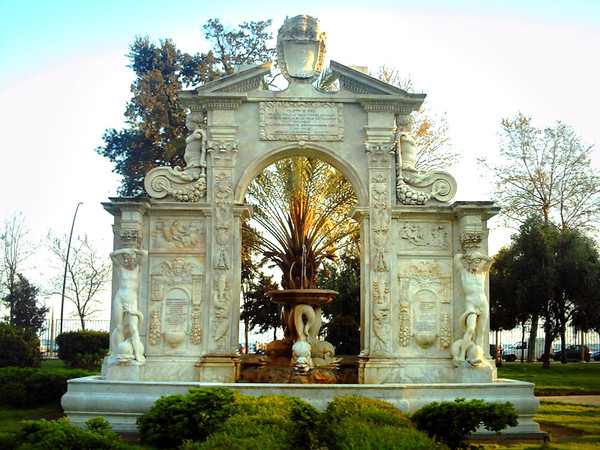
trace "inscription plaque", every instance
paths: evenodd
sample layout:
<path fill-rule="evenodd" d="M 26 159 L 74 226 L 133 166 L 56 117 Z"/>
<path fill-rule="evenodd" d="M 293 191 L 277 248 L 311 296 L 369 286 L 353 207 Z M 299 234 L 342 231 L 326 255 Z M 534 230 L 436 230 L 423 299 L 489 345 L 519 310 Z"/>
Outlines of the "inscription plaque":
<path fill-rule="evenodd" d="M 435 296 L 431 291 L 423 290 L 418 292 L 415 296 L 417 311 L 414 329 L 415 333 L 436 333 L 438 325 Z"/>
<path fill-rule="evenodd" d="M 172 289 L 167 295 L 165 302 L 166 306 L 164 321 L 165 329 L 169 331 L 185 331 L 186 327 L 188 312 L 190 301 L 185 291 L 178 289 Z"/>
<path fill-rule="evenodd" d="M 296 140 L 319 141 L 343 141 L 343 112 L 341 104 L 321 102 L 260 102 L 260 140 Z"/>

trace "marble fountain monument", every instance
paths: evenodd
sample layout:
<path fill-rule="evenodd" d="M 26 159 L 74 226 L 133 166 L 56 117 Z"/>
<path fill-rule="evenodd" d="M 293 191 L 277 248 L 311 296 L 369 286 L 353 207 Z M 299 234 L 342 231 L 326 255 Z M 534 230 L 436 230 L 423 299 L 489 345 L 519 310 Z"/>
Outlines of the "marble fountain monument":
<path fill-rule="evenodd" d="M 186 392 L 191 387 L 220 385 L 248 394 L 289 394 L 322 408 L 335 396 L 353 394 L 386 400 L 409 414 L 432 401 L 451 401 L 461 397 L 513 403 L 519 414 L 519 426 L 504 431 L 504 435 L 539 436 L 540 428 L 532 419 L 539 405 L 530 383 L 499 379 L 489 351 L 488 271 L 493 261 L 487 256 L 488 220 L 499 211 L 490 201 L 451 201 L 456 191 L 456 180 L 445 171 L 421 172 L 416 169 L 411 115 L 423 102 L 426 95 L 409 93 L 332 60 L 329 66 L 339 83 L 339 91 L 325 93 L 312 87 L 324 64 L 326 40 L 315 19 L 306 15 L 286 19 L 277 37 L 278 66 L 290 85 L 280 92 L 263 89 L 263 80 L 271 71 L 271 62 L 238 69 L 234 74 L 181 93 L 179 99 L 189 111 L 185 167 L 156 167 L 147 173 L 144 184 L 149 198 L 113 198 L 103 206 L 114 218 L 113 284 L 110 352 L 102 367 L 102 375 L 70 380 L 61 404 L 75 425 L 101 414 L 119 431 L 135 431 L 135 420 L 161 396 Z M 276 160 L 293 156 L 318 157 L 342 172 L 353 185 L 359 202 L 352 215 L 361 228 L 361 351 L 358 358 L 358 384 L 290 384 L 238 382 L 242 366 L 237 352 L 239 327 L 241 223 L 252 211 L 244 201 L 245 191 L 256 175 Z M 304 358 L 302 370 L 311 371 Z"/>

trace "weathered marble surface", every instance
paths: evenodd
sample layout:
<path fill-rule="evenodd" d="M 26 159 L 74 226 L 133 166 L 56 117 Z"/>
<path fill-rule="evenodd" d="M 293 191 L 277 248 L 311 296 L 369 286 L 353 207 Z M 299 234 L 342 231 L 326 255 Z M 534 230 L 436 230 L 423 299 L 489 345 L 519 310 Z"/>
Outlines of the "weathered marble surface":
<path fill-rule="evenodd" d="M 280 384 L 246 383 L 218 384 L 246 395 L 283 394 L 301 398 L 322 411 L 334 397 L 342 395 L 359 395 L 390 402 L 405 413 L 413 413 L 426 404 L 436 401 L 453 401 L 457 398 L 476 399 L 483 398 L 488 401 L 513 403 L 519 415 L 519 425 L 504 431 L 501 435 L 510 438 L 511 436 L 541 438 L 543 434 L 538 425 L 532 419 L 539 406 L 539 402 L 533 395 L 533 384 L 524 382 L 509 380 L 497 380 L 491 383 L 397 384 L 376 385 L 356 384 L 352 385 L 328 384 Z M 107 419 L 115 431 L 131 432 L 136 430 L 135 421 L 143 412 L 147 411 L 160 396 L 187 393 L 190 388 L 210 386 L 216 386 L 211 383 L 187 382 L 149 382 L 109 381 L 96 376 L 69 380 L 68 392 L 62 399 L 62 406 L 72 423 L 82 426 L 86 420 L 101 415 Z M 488 434 L 480 430 L 476 434 Z"/>

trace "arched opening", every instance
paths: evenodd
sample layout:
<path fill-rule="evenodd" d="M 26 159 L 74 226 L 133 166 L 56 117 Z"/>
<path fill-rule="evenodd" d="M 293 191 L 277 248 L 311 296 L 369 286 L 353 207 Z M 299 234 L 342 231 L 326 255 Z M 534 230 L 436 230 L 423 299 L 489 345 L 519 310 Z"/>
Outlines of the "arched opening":
<path fill-rule="evenodd" d="M 323 338 L 333 344 L 337 354 L 358 354 L 360 345 L 360 257 L 359 226 L 351 217 L 351 210 L 360 203 L 357 192 L 348 177 L 323 158 L 316 157 L 314 149 L 298 157 L 298 150 L 285 149 L 276 154 L 269 155 L 247 170 L 255 173 L 252 179 L 242 177 L 241 185 L 245 185 L 243 194 L 238 191 L 243 202 L 253 206 L 253 217 L 244 228 L 242 246 L 242 320 L 244 327 L 265 332 L 280 326 L 279 307 L 269 301 L 267 292 L 275 289 L 308 289 L 319 288 L 335 290 L 340 293 L 333 302 L 323 306 L 324 325 L 322 329 Z M 243 346 L 251 352 L 257 351 L 247 331 Z M 258 170 L 261 164 L 266 166 Z"/>

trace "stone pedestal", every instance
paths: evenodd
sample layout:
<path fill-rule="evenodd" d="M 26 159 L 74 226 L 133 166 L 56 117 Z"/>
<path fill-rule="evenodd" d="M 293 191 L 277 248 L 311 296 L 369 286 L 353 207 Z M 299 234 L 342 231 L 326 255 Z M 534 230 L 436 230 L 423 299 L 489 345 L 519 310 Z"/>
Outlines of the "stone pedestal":
<path fill-rule="evenodd" d="M 233 357 L 217 355 L 205 355 L 198 362 L 196 370 L 196 375 L 195 379 L 201 382 L 216 383 L 233 383 L 238 379 L 240 366 L 237 358 Z"/>

